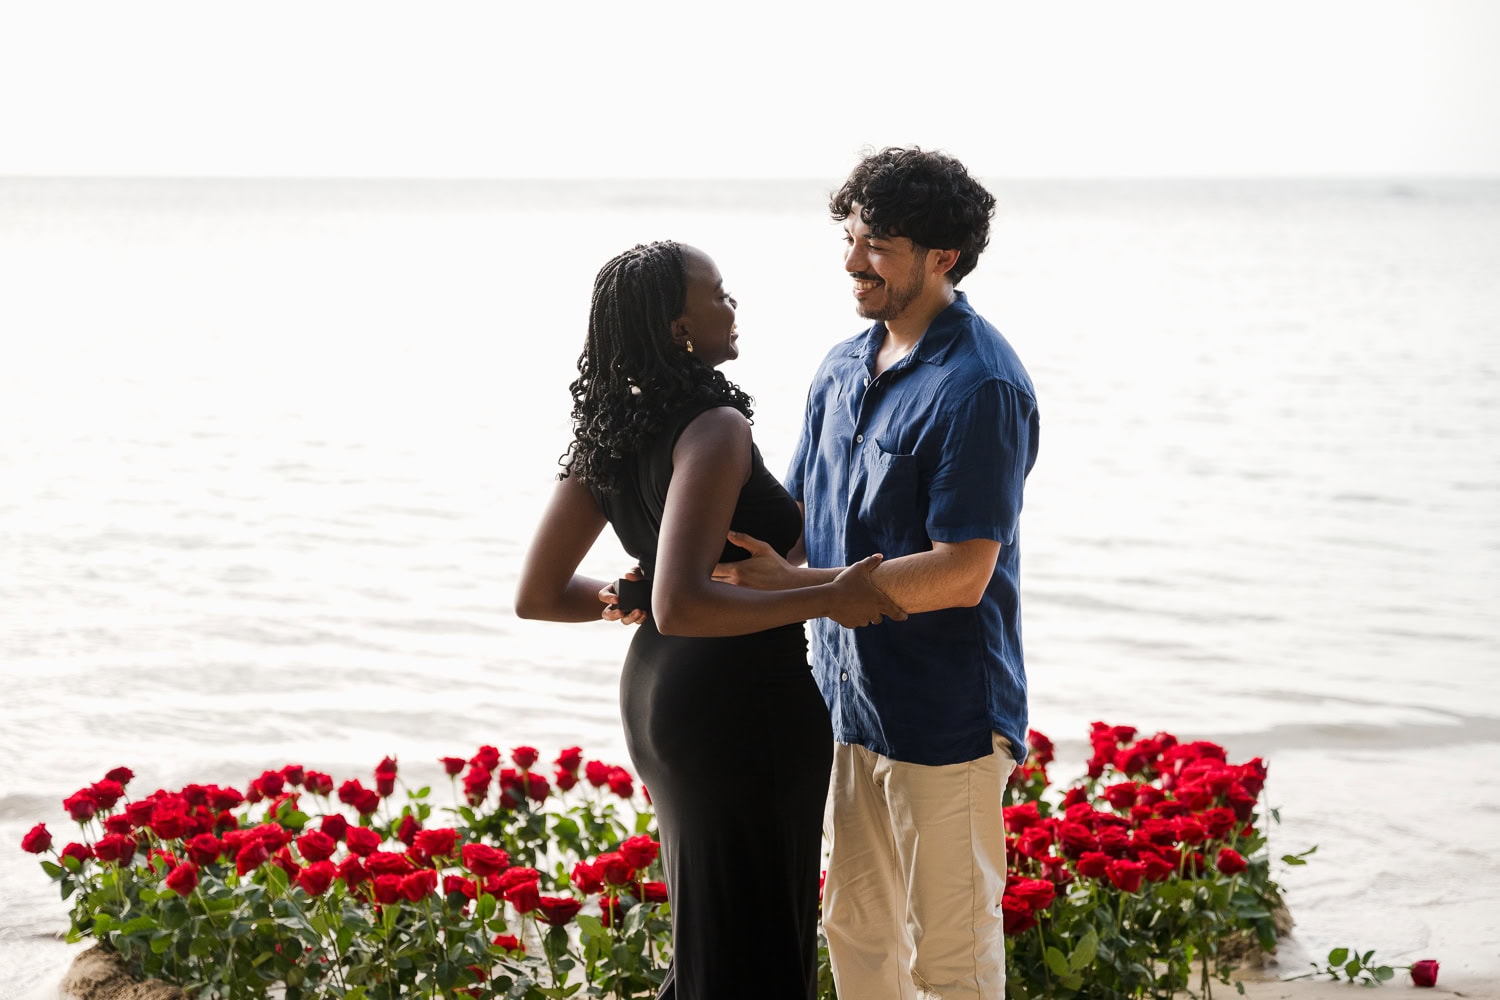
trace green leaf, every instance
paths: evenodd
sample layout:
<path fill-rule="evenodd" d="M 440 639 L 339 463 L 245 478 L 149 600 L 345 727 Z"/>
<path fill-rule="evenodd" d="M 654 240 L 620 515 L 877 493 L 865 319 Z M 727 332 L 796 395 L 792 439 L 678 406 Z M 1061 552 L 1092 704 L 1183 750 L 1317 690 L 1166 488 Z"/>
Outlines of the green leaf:
<path fill-rule="evenodd" d="M 41 860 L 40 865 L 48 876 L 53 879 L 61 878 L 64 873 L 64 869 L 56 863 L 46 860 Z"/>
<path fill-rule="evenodd" d="M 1331 950 L 1328 956 L 1328 963 L 1333 966 L 1338 966 L 1343 964 L 1347 961 L 1349 954 L 1349 949 L 1344 947 L 1341 947 Z"/>
<path fill-rule="evenodd" d="M 1076 973 L 1070 973 L 1060 977 L 1059 981 L 1066 989 L 1076 990 L 1082 987 L 1083 980 L 1082 976 Z"/>
<path fill-rule="evenodd" d="M 153 929 L 157 926 L 154 917 L 144 915 L 132 919 L 124 924 L 121 928 L 121 934 L 130 935 Z"/>
<path fill-rule="evenodd" d="M 1394 977 L 1395 973 L 1393 967 L 1381 965 L 1371 970 L 1376 979 L 1381 982 L 1388 981 Z"/>
<path fill-rule="evenodd" d="M 1092 964 L 1097 954 L 1099 939 L 1095 929 L 1091 927 L 1068 958 L 1068 965 L 1073 972 L 1077 972 Z"/>
<path fill-rule="evenodd" d="M 1345 973 L 1353 980 L 1362 967 L 1357 957 L 1348 962 L 1344 967 Z"/>
<path fill-rule="evenodd" d="M 1045 953 L 1045 960 L 1048 967 L 1052 972 L 1060 977 L 1072 973 L 1068 962 L 1061 951 L 1056 946 L 1048 946 Z"/>

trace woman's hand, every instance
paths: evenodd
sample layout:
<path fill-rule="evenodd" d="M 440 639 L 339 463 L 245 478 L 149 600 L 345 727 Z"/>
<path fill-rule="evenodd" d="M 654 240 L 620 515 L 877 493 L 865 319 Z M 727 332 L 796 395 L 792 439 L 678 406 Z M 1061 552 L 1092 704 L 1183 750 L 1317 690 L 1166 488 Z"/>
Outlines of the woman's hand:
<path fill-rule="evenodd" d="M 757 590 L 783 590 L 808 585 L 806 581 L 798 579 L 799 569 L 787 561 L 768 543 L 741 532 L 729 531 L 726 538 L 730 543 L 750 553 L 750 558 L 741 561 L 717 563 L 711 576 L 716 581 Z"/>
<path fill-rule="evenodd" d="M 615 583 L 611 582 L 598 591 L 598 599 L 606 605 L 601 612 L 601 618 L 606 621 L 618 622 L 623 625 L 639 625 L 647 619 L 647 613 L 644 608 L 638 608 L 627 613 L 622 613 L 616 602 L 618 596 L 615 590 Z M 637 581 L 643 579 L 641 567 L 637 566 L 624 574 L 623 579 Z"/>
<path fill-rule="evenodd" d="M 871 575 L 882 560 L 882 555 L 875 554 L 865 558 L 843 570 L 830 586 L 834 593 L 835 605 L 826 616 L 842 626 L 852 628 L 879 623 L 884 616 L 896 621 L 904 621 L 908 616 L 902 609 L 874 584 Z"/>

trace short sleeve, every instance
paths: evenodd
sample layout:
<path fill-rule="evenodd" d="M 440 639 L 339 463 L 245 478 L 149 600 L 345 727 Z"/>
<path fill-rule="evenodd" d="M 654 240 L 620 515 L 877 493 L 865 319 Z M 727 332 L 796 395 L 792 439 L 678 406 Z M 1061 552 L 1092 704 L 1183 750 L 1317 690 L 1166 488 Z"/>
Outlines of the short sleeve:
<path fill-rule="evenodd" d="M 1011 384 L 996 378 L 984 381 L 949 415 L 942 433 L 939 457 L 930 482 L 927 533 L 931 540 L 952 543 L 982 538 L 1013 545 L 1022 504 L 1024 480 L 1034 464 L 1039 441 L 1039 418 L 1034 398 Z"/>

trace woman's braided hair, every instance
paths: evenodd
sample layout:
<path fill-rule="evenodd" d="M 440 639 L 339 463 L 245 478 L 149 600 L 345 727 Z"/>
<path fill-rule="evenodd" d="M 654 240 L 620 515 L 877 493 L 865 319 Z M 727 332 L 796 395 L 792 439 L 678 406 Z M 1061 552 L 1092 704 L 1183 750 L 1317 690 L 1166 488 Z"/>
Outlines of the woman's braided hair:
<path fill-rule="evenodd" d="M 616 493 L 627 460 L 681 408 L 695 402 L 732 406 L 750 418 L 752 399 L 717 370 L 699 361 L 673 341 L 671 326 L 685 308 L 687 282 L 681 245 L 669 240 L 634 246 L 606 263 L 595 278 L 586 345 L 578 360 L 579 377 L 572 383 L 574 440 L 559 462 L 565 467 L 559 478 L 574 476 L 606 493 Z"/>

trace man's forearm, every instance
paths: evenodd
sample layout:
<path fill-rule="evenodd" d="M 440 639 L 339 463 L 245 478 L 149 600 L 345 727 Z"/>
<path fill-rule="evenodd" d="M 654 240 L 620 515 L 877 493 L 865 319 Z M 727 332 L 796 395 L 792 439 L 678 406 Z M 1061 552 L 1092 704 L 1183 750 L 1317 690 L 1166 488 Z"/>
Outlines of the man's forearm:
<path fill-rule="evenodd" d="M 928 551 L 885 560 L 871 577 L 873 583 L 909 614 L 959 607 L 971 607 L 980 603 L 994 568 L 999 549 L 998 543 L 978 540 L 952 545 L 938 545 Z"/>

